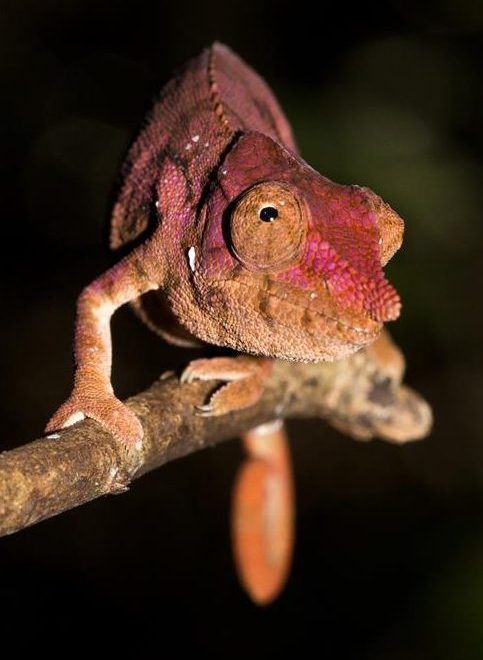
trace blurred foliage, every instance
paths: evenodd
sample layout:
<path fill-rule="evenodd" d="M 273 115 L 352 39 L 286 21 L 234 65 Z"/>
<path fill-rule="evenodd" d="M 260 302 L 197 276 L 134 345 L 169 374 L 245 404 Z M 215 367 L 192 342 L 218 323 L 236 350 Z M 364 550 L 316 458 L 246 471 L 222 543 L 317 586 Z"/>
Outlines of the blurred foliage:
<path fill-rule="evenodd" d="M 271 82 L 294 127 L 304 157 L 322 173 L 340 182 L 367 184 L 392 204 L 406 220 L 405 246 L 389 266 L 389 276 L 403 296 L 404 314 L 391 329 L 408 358 L 408 380 L 433 403 L 436 421 L 433 435 L 423 443 L 398 449 L 378 443 L 356 444 L 319 423 L 291 424 L 299 504 L 298 544 L 293 577 L 282 600 L 265 613 L 251 607 L 239 592 L 230 564 L 227 521 L 230 483 L 241 456 L 235 442 L 166 467 L 133 486 L 131 494 L 96 502 L 0 543 L 4 573 L 0 590 L 6 630 L 21 624 L 29 630 L 17 642 L 39 641 L 52 620 L 81 645 L 96 631 L 113 652 L 116 645 L 105 619 L 128 631 L 121 648 L 142 650 L 147 628 L 160 633 L 160 654 L 170 641 L 192 652 L 209 651 L 213 657 L 264 657 L 280 649 L 294 653 L 314 644 L 320 657 L 377 660 L 471 660 L 483 657 L 483 377 L 481 284 L 483 280 L 482 164 L 483 146 L 482 96 L 483 4 L 467 1 L 365 3 L 352 7 L 322 1 L 317 8 L 287 1 L 175 2 L 92 0 L 3 1 L 0 10 L 0 72 L 2 99 L 0 183 L 3 215 L 2 413 L 4 449 L 37 435 L 48 415 L 66 394 L 71 378 L 69 359 L 75 296 L 109 262 L 102 241 L 120 161 L 154 95 L 173 69 L 217 37 L 235 49 Z M 122 396 L 143 387 L 165 369 L 177 368 L 196 353 L 167 348 L 123 309 L 115 319 L 115 384 Z"/>

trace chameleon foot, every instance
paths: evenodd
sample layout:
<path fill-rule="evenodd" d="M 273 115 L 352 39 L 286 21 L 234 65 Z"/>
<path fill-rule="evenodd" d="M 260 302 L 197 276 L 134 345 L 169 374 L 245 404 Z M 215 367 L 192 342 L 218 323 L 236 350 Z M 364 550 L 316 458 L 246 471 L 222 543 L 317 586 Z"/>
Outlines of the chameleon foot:
<path fill-rule="evenodd" d="M 201 359 L 190 362 L 181 376 L 181 382 L 192 382 L 196 380 L 216 380 L 227 382 L 212 394 L 207 404 L 197 407 L 199 413 L 203 416 L 218 416 L 250 407 L 258 402 L 263 394 L 266 380 L 271 372 L 271 361 L 266 359 L 244 356 L 230 358 L 223 357 L 208 359 Z"/>
<path fill-rule="evenodd" d="M 50 419 L 46 427 L 46 432 L 51 432 L 70 426 L 87 417 L 95 420 L 128 448 L 134 447 L 137 449 L 143 438 L 143 430 L 139 419 L 125 405 L 112 394 L 108 392 L 99 394 L 95 390 L 86 388 L 87 394 L 74 390 L 69 398 Z"/>

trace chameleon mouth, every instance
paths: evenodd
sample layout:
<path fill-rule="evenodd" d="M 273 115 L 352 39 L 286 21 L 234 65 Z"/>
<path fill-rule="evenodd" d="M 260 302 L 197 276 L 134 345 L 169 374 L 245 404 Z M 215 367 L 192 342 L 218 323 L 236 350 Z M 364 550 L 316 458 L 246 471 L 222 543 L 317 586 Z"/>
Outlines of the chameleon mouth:
<path fill-rule="evenodd" d="M 306 314 L 329 321 L 341 328 L 363 335 L 370 335 L 381 326 L 380 322 L 358 312 L 343 310 L 335 304 L 326 290 L 320 291 L 309 291 L 289 286 L 285 283 L 278 283 L 266 279 L 264 286 L 245 281 L 241 278 L 227 280 L 216 280 L 215 283 L 221 285 L 223 289 L 228 283 L 230 287 L 234 284 L 238 285 L 252 294 L 247 300 L 256 299 L 260 315 L 276 321 L 279 315 L 279 307 L 289 306 Z M 296 325 L 296 316 L 292 321 L 291 325 Z"/>

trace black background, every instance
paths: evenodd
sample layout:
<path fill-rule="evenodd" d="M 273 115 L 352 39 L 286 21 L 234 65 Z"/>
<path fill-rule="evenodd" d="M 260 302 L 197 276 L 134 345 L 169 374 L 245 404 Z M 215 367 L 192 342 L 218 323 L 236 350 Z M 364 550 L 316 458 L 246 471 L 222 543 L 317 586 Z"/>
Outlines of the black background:
<path fill-rule="evenodd" d="M 290 424 L 298 497 L 298 538 L 292 578 L 279 602 L 264 610 L 252 606 L 238 587 L 232 568 L 228 534 L 229 489 L 242 454 L 236 441 L 168 465 L 133 484 L 128 494 L 99 500 L 0 541 L 0 631 L 18 649 L 70 653 L 74 651 L 147 654 L 150 643 L 160 658 L 185 651 L 219 657 L 274 657 L 277 651 L 318 657 L 375 660 L 481 658 L 483 654 L 483 382 L 481 342 L 482 226 L 482 170 L 481 69 L 483 10 L 479 2 L 450 0 L 442 2 L 320 3 L 315 7 L 294 2 L 177 2 L 57 0 L 2 2 L 0 10 L 2 309 L 0 336 L 2 450 L 37 437 L 49 415 L 68 393 L 71 380 L 70 351 L 75 300 L 81 288 L 107 267 L 108 259 L 102 239 L 118 165 L 155 93 L 176 67 L 216 38 L 232 46 L 271 83 L 288 115 L 306 160 L 337 182 L 367 184 L 392 204 L 407 221 L 405 245 L 388 270 L 404 301 L 403 316 L 390 328 L 408 357 L 407 380 L 431 401 L 435 414 L 435 430 L 426 441 L 399 448 L 380 443 L 357 444 L 319 422 Z M 198 353 L 168 349 L 124 308 L 114 317 L 114 384 L 121 397 L 143 388 L 166 368 L 178 368 Z"/>

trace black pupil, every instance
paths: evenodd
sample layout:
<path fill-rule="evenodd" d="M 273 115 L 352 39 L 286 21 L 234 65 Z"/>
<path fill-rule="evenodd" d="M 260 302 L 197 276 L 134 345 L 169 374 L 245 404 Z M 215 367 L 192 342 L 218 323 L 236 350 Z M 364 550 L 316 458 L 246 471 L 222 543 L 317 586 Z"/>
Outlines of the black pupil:
<path fill-rule="evenodd" d="M 268 206 L 261 209 L 259 215 L 260 219 L 265 222 L 271 222 L 277 218 L 278 216 L 278 210 L 274 207 L 270 206 Z"/>

